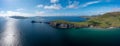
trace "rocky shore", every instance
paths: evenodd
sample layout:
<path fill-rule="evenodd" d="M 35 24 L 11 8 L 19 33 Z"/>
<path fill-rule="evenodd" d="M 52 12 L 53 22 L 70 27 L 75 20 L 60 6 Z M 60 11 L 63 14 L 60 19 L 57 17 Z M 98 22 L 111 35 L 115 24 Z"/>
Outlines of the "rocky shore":
<path fill-rule="evenodd" d="M 56 28 L 66 29 L 73 28 L 77 28 L 75 29 L 80 28 L 101 28 L 102 30 L 103 28 L 104 27 L 99 27 L 92 25 L 86 25 L 88 26 L 82 25 L 81 26 L 79 25 L 71 24 L 63 23 L 51 22 L 48 23 L 48 24 L 53 27 Z M 118 28 L 120 27 L 106 27 L 104 29 L 107 29 Z"/>
<path fill-rule="evenodd" d="M 56 28 L 68 29 L 69 28 L 88 28 L 90 26 L 79 26 L 74 24 L 68 23 L 61 23 L 53 22 L 49 22 L 49 25 Z"/>
<path fill-rule="evenodd" d="M 62 23 L 50 22 L 49 25 L 53 26 L 51 27 L 60 28 L 73 28 L 75 26 L 72 24 L 66 24 Z"/>
<path fill-rule="evenodd" d="M 55 28 L 67 29 L 72 28 L 77 28 L 75 29 L 80 28 L 102 28 L 103 30 L 103 27 L 95 26 L 97 25 L 93 25 L 87 24 L 89 25 L 82 25 L 84 24 L 79 25 L 74 23 L 66 22 L 58 22 L 54 21 L 50 22 L 45 22 L 35 21 L 31 21 L 31 23 L 45 23 Z M 106 29 L 119 28 L 120 28 L 120 27 L 107 27 L 104 29 Z"/>
<path fill-rule="evenodd" d="M 89 19 L 83 22 L 72 22 L 61 20 L 57 20 L 50 23 L 51 26 L 59 28 L 108 28 L 106 29 L 110 28 L 108 29 L 115 28 L 120 28 L 120 12 L 108 12 L 110 13 L 101 14 L 103 15 L 94 16 L 92 17 L 91 15 L 90 19 L 88 16 Z"/>
<path fill-rule="evenodd" d="M 106 13 L 102 15 L 90 17 L 91 18 L 87 17 L 90 18 L 85 21 L 81 22 L 73 22 L 61 20 L 59 20 L 48 22 L 41 22 L 37 21 L 37 22 L 36 21 L 32 21 L 32 23 L 41 23 L 46 23 L 52 26 L 52 27 L 59 28 L 65 28 L 63 29 L 72 28 L 111 28 L 109 29 L 114 28 L 120 28 L 120 12 L 109 12 L 111 13 Z"/>

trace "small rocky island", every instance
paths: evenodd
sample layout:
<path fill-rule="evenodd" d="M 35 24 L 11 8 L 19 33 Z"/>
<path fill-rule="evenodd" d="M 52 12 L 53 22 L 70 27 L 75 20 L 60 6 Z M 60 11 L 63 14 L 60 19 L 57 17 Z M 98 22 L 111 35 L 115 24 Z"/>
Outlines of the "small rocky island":
<path fill-rule="evenodd" d="M 30 17 L 18 16 L 10 16 L 10 18 L 19 19 L 26 19 Z"/>
<path fill-rule="evenodd" d="M 91 28 L 89 27 L 94 28 L 119 28 L 120 26 L 120 12 L 112 12 L 108 13 L 105 13 L 105 14 L 92 17 L 88 17 L 88 20 L 87 20 L 83 22 L 71 22 L 62 20 L 58 20 L 50 22 L 49 21 L 49 25 L 53 26 L 51 27 L 60 28 L 65 28 L 63 29 L 72 28 Z"/>

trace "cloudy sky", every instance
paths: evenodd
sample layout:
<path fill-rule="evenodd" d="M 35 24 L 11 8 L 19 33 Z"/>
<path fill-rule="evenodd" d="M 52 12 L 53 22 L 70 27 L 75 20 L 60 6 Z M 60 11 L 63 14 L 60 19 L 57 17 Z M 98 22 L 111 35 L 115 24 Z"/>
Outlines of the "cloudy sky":
<path fill-rule="evenodd" d="M 120 1 L 118 0 L 0 0 L 0 16 L 15 16 L 13 15 L 22 16 L 74 16 L 89 15 L 93 15 L 102 14 L 107 12 L 120 11 Z"/>

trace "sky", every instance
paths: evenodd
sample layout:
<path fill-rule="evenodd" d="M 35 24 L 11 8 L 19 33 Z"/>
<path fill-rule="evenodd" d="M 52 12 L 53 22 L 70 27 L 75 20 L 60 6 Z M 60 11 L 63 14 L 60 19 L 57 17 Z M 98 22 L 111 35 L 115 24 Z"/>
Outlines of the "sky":
<path fill-rule="evenodd" d="M 0 16 L 87 16 L 96 15 L 103 14 L 109 12 L 111 12 L 120 11 L 120 1 L 118 0 L 0 0 Z"/>

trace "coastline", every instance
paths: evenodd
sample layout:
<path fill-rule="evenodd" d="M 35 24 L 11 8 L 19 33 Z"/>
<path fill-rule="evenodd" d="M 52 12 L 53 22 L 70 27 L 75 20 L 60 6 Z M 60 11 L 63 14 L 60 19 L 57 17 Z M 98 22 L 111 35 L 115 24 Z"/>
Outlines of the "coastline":
<path fill-rule="evenodd" d="M 55 22 L 57 23 L 53 22 L 50 22 L 49 25 L 55 28 L 65 29 L 76 28 L 74 29 L 85 28 L 89 28 L 102 29 L 110 29 L 119 28 L 117 27 L 108 27 L 104 28 L 100 27 L 89 26 L 87 27 L 85 26 L 81 27 L 83 26 L 79 27 L 75 26 L 71 24 L 60 23 L 62 24 Z"/>
<path fill-rule="evenodd" d="M 103 28 L 107 29 L 116 28 L 120 28 L 120 23 L 119 25 L 120 21 L 120 15 L 119 17 L 120 13 L 120 12 L 109 12 L 111 13 L 106 13 L 101 15 L 95 16 L 91 17 L 93 16 L 87 18 L 90 18 L 85 21 L 81 22 L 71 22 L 63 20 L 58 20 L 50 22 L 50 25 L 54 27 L 61 28 Z"/>

